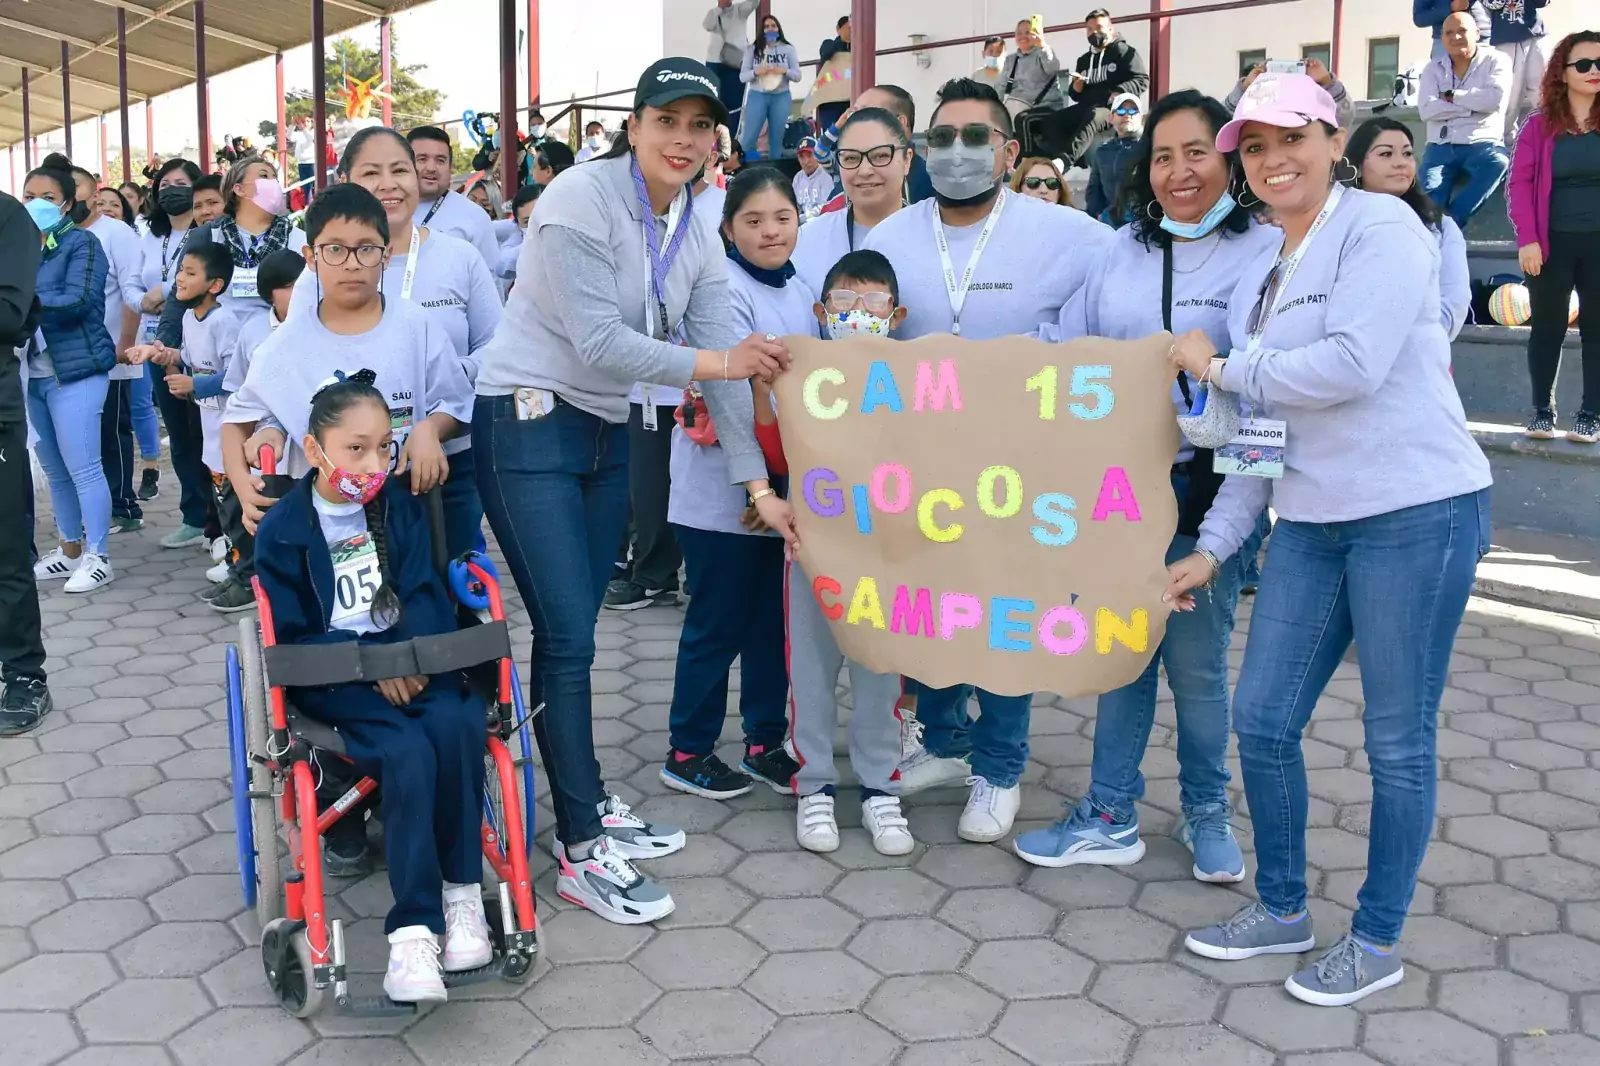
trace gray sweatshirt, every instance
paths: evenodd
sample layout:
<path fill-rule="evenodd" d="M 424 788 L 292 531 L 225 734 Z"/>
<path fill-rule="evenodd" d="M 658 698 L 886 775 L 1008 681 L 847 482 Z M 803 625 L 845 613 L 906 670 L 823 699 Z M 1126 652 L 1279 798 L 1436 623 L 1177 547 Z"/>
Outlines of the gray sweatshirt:
<path fill-rule="evenodd" d="M 1003 99 L 1015 99 L 1026 103 L 1028 107 L 1040 106 L 1052 109 L 1059 109 L 1065 106 L 1065 100 L 1059 88 L 1057 77 L 1061 70 L 1060 61 L 1049 46 L 1042 44 L 1025 53 L 1016 50 L 1006 58 L 997 89 Z"/>
<path fill-rule="evenodd" d="M 1503 52 L 1480 42 L 1462 78 L 1455 77 L 1452 59 L 1447 55 L 1432 59 L 1424 69 L 1420 81 L 1418 114 L 1427 122 L 1427 143 L 1462 145 L 1478 142 L 1504 144 L 1506 108 L 1511 100 L 1512 62 Z M 1451 99 L 1443 99 L 1441 92 L 1452 92 Z"/>
<path fill-rule="evenodd" d="M 1409 206 L 1396 197 L 1350 189 L 1304 256 L 1266 326 L 1260 347 L 1250 353 L 1246 324 L 1278 253 L 1270 247 L 1244 270 L 1230 300 L 1228 323 L 1233 348 L 1220 381 L 1258 416 L 1286 421 L 1285 474 L 1279 481 L 1247 476 L 1228 477 L 1201 527 L 1199 545 L 1225 560 L 1239 550 L 1269 499 L 1282 520 L 1313 523 L 1347 522 L 1475 492 L 1492 483 L 1488 462 L 1466 428 L 1464 410 L 1449 372 L 1450 348 L 1440 316 L 1438 241 Z"/>
<path fill-rule="evenodd" d="M 731 324 L 725 254 L 717 228 L 721 220 L 695 209 L 679 255 L 667 276 L 664 295 L 670 323 L 683 325 L 690 348 L 653 338 L 647 330 L 648 267 L 641 207 L 631 174 L 630 156 L 590 163 L 564 171 L 538 199 L 518 264 L 519 282 L 510 295 L 498 331 L 483 351 L 476 392 L 484 396 L 508 395 L 520 387 L 552 390 L 574 406 L 617 424 L 627 421 L 630 391 L 636 381 L 686 387 L 694 371 L 696 348 L 716 350 L 730 348 L 745 336 Z"/>

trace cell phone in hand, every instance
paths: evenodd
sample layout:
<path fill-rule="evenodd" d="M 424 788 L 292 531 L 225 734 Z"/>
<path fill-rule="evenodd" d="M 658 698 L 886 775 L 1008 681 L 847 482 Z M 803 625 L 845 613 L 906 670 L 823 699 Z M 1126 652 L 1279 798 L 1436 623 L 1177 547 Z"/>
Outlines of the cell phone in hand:
<path fill-rule="evenodd" d="M 1273 60 L 1268 60 L 1266 64 L 1266 72 L 1274 74 L 1306 74 L 1306 63 L 1304 59 L 1295 61 Z"/>

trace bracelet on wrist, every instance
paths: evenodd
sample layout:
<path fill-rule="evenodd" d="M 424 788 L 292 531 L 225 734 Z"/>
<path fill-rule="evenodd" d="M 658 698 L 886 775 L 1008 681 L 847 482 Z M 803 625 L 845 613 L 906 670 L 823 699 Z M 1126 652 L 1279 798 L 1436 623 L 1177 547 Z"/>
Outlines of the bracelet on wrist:
<path fill-rule="evenodd" d="M 724 350 L 722 354 L 724 358 L 723 373 L 723 381 L 729 380 L 731 350 Z"/>
<path fill-rule="evenodd" d="M 1194 552 L 1205 560 L 1211 568 L 1211 575 L 1203 585 L 1209 589 L 1214 585 L 1221 568 L 1221 562 L 1215 554 L 1205 548 L 1195 547 Z"/>

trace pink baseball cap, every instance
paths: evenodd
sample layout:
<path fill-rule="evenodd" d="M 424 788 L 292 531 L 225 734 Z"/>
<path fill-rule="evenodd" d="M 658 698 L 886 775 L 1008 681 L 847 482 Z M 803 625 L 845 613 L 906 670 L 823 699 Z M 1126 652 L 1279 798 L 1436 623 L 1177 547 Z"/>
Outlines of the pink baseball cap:
<path fill-rule="evenodd" d="M 1244 94 L 1234 112 L 1234 118 L 1222 127 L 1217 136 L 1217 149 L 1223 152 L 1232 152 L 1238 148 L 1242 126 L 1252 121 L 1288 128 L 1304 126 L 1314 121 L 1324 122 L 1331 126 L 1338 126 L 1335 104 L 1328 92 L 1308 75 L 1263 73 L 1256 77 Z"/>

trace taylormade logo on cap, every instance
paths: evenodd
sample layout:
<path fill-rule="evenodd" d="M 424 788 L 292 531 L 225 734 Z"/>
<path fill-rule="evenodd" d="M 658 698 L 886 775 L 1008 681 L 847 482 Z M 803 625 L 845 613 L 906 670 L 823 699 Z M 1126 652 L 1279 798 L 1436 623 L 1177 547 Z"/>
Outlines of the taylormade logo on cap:
<path fill-rule="evenodd" d="M 717 87 L 706 78 L 691 72 L 666 70 L 658 73 L 656 79 L 660 83 L 669 83 L 674 81 L 689 80 L 701 85 L 712 93 L 717 93 Z"/>

